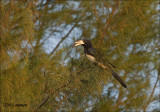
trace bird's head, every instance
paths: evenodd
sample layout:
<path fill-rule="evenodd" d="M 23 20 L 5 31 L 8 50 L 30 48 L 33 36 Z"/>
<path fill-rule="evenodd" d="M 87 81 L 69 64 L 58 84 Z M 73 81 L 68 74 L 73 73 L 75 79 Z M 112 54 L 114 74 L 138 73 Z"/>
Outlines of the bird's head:
<path fill-rule="evenodd" d="M 89 40 L 83 39 L 85 40 L 80 40 L 76 41 L 74 46 L 78 46 L 81 45 L 85 47 L 92 47 L 91 41 Z"/>

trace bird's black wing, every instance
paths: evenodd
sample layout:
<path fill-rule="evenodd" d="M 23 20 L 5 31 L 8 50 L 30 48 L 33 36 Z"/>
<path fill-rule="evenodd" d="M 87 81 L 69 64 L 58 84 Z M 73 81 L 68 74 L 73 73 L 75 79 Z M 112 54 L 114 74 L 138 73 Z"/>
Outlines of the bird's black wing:
<path fill-rule="evenodd" d="M 94 48 L 88 48 L 87 51 L 88 51 L 87 54 L 94 56 L 96 58 L 97 57 L 96 54 L 97 56 L 96 51 Z"/>

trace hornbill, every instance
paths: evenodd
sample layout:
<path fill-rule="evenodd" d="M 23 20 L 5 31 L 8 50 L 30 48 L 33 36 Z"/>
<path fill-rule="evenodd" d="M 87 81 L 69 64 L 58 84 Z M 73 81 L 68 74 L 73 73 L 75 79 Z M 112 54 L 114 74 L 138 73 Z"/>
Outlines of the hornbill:
<path fill-rule="evenodd" d="M 77 46 L 82 45 L 84 48 L 84 53 L 85 55 L 88 59 L 89 60 L 93 63 L 98 65 L 102 68 L 104 69 L 108 69 L 116 80 L 119 81 L 119 82 L 125 89 L 127 86 L 125 83 L 120 77 L 117 73 L 115 73 L 111 67 L 112 66 L 113 67 L 115 68 L 116 67 L 109 62 L 107 63 L 111 65 L 111 66 L 106 66 L 103 61 L 102 59 L 95 50 L 92 46 L 91 41 L 89 40 L 83 39 L 85 40 L 80 40 L 75 42 L 74 46 Z"/>

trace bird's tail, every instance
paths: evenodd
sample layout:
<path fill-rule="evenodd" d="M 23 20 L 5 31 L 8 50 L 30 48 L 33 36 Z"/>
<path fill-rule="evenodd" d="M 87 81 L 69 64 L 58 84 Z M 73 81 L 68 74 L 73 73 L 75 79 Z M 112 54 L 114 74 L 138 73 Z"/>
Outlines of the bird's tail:
<path fill-rule="evenodd" d="M 103 63 L 99 62 L 98 65 L 104 69 L 109 68 L 107 69 L 111 71 L 114 78 L 118 81 L 119 81 L 120 84 L 125 88 L 127 88 L 127 86 L 124 81 L 120 78 L 121 77 L 110 68 L 105 66 Z"/>
<path fill-rule="evenodd" d="M 127 88 L 127 86 L 123 80 L 121 79 L 119 75 L 112 70 L 111 69 L 113 77 L 118 81 L 119 81 L 120 84 L 125 88 Z"/>

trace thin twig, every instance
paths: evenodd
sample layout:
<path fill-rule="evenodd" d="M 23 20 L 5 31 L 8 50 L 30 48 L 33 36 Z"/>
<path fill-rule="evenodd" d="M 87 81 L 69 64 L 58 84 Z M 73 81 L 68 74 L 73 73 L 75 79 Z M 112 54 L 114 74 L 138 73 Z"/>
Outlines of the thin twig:
<path fill-rule="evenodd" d="M 45 98 L 44 102 L 43 100 L 42 102 L 38 107 L 35 112 L 39 111 L 37 110 L 39 109 L 48 101 L 49 97 L 49 95 Z"/>

